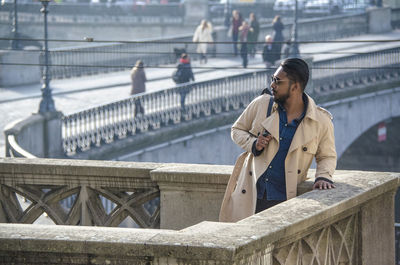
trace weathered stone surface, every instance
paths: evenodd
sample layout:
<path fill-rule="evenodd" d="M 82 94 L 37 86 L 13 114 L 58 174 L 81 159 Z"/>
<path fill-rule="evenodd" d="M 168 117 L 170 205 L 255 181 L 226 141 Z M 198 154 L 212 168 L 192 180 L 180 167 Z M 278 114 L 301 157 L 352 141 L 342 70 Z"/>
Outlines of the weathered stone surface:
<path fill-rule="evenodd" d="M 76 260 L 76 264 L 87 264 L 89 260 L 94 264 L 296 264 L 291 262 L 302 260 L 303 264 L 325 264 L 328 260 L 339 260 L 347 264 L 359 264 L 373 255 L 374 264 L 392 265 L 394 260 L 393 227 L 393 194 L 399 185 L 400 173 L 349 171 L 337 171 L 335 174 L 336 188 L 331 190 L 317 190 L 309 192 L 236 223 L 202 222 L 196 225 L 177 231 L 161 229 L 133 229 L 67 226 L 46 226 L 11 224 L 0 224 L 0 257 L 8 261 L 23 257 L 26 264 L 43 257 L 47 253 L 52 257 L 59 257 L 68 260 Z M 137 164 L 139 169 L 148 172 L 154 182 L 160 181 L 160 188 L 163 193 L 163 186 L 167 195 L 162 205 L 172 210 L 171 203 L 185 214 L 177 217 L 196 215 L 200 212 L 196 207 L 190 209 L 189 205 L 196 205 L 197 202 L 183 201 L 182 205 L 174 199 L 182 199 L 183 195 L 198 201 L 202 193 L 206 195 L 220 192 L 229 175 L 230 167 L 201 165 L 163 164 Z M 9 175 L 19 176 L 15 172 L 18 163 L 22 164 L 32 162 L 34 171 L 42 164 L 50 169 L 50 163 L 61 166 L 66 171 L 68 167 L 62 164 L 68 161 L 47 160 L 42 162 L 15 159 L 0 162 L 0 181 L 4 181 L 5 171 Z M 133 163 L 110 162 L 88 161 L 89 167 L 96 168 L 96 163 L 101 168 L 117 171 L 127 165 L 121 171 L 128 175 L 129 167 L 134 167 Z M 203 206 L 205 215 L 207 209 L 214 209 L 218 203 L 216 198 L 213 203 L 207 202 Z M 69 161 L 76 172 L 83 166 L 83 161 Z M 385 243 L 378 249 L 372 241 L 377 238 Z M 374 255 L 375 251 L 384 251 L 379 255 Z M 24 170 L 18 169 L 25 172 L 29 168 L 24 164 Z M 54 264 L 63 264 L 57 259 Z M 303 185 L 309 187 L 310 183 Z"/>

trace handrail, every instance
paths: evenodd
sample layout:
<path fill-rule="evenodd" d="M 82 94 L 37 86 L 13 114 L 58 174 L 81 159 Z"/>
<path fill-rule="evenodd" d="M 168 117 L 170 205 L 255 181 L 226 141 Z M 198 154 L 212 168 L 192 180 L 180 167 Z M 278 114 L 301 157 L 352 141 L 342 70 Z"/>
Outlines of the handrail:
<path fill-rule="evenodd" d="M 196 54 L 196 45 L 192 43 L 192 34 L 186 34 L 184 35 L 178 35 L 166 38 L 151 38 L 141 40 L 148 42 L 153 41 L 156 43 L 117 43 L 99 44 L 93 43 L 87 44 L 85 48 L 80 45 L 75 47 L 51 49 L 50 54 L 52 66 L 50 70 L 52 79 L 60 79 L 67 78 L 126 70 L 133 66 L 134 62 L 140 59 L 147 65 L 156 66 L 162 64 L 168 64 L 175 63 L 176 59 L 174 52 L 174 48 L 185 48 L 187 53 L 192 54 Z M 327 18 L 316 18 L 306 19 L 299 21 L 299 41 L 325 40 L 360 34 L 367 32 L 367 16 L 365 12 L 363 13 L 349 14 L 339 15 Z M 213 56 L 222 57 L 226 57 L 230 50 L 231 45 L 227 44 L 218 44 L 220 47 L 213 46 L 218 52 L 211 51 Z M 232 41 L 226 37 L 226 27 L 214 27 L 215 42 L 228 41 Z M 260 26 L 260 39 L 267 34 L 271 33 L 273 27 L 269 24 L 265 24 Z M 285 35 L 288 35 L 292 23 L 286 23 Z M 319 25 L 314 30 L 310 30 L 311 25 Z M 334 22 L 340 21 L 340 24 Z"/>
<path fill-rule="evenodd" d="M 37 158 L 37 157 L 23 149 L 21 146 L 19 146 L 16 140 L 16 136 L 14 135 L 8 135 L 7 138 L 8 148 L 7 152 L 8 150 L 7 156 L 12 157 L 16 157 L 33 158 Z"/>

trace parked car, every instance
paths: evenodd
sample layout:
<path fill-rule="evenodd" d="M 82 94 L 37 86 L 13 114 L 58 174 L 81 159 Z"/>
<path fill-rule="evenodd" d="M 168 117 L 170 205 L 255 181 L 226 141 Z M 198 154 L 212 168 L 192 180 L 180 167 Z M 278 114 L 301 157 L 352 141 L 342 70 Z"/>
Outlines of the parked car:
<path fill-rule="evenodd" d="M 276 0 L 273 7 L 273 10 L 278 13 L 286 13 L 293 12 L 295 9 L 296 4 L 296 0 Z M 297 0 L 298 2 L 298 11 L 302 12 L 307 1 L 308 0 Z"/>
<path fill-rule="evenodd" d="M 343 4 L 344 4 L 342 0 L 308 0 L 304 8 L 303 13 L 308 14 L 316 14 L 325 15 L 338 14 L 342 12 L 343 12 Z"/>

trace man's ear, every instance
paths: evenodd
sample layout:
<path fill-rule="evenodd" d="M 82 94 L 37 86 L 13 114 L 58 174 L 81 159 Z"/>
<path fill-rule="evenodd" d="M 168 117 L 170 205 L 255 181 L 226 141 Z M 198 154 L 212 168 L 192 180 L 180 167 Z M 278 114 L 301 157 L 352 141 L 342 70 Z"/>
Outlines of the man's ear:
<path fill-rule="evenodd" d="M 294 82 L 294 84 L 293 82 L 290 89 L 294 92 L 298 90 L 301 90 L 300 84 L 298 82 Z"/>

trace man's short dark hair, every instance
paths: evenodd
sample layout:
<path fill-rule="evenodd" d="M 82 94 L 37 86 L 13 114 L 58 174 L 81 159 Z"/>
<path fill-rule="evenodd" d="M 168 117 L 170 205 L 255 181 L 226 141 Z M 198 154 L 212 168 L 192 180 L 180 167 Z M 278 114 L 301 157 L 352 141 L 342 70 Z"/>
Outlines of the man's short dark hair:
<path fill-rule="evenodd" d="M 289 79 L 295 82 L 299 82 L 300 85 L 303 91 L 304 91 L 308 82 L 309 78 L 309 69 L 307 63 L 303 60 L 299 58 L 288 58 L 283 61 L 282 61 L 280 65 L 285 73 L 286 73 Z"/>

